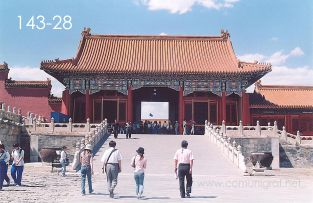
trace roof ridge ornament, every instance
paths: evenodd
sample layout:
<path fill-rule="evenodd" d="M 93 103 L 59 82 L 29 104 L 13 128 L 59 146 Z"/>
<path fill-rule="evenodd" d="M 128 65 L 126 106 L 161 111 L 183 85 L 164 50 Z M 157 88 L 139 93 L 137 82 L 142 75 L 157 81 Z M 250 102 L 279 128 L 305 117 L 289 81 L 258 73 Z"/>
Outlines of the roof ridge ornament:
<path fill-rule="evenodd" d="M 228 30 L 221 29 L 221 36 L 224 40 L 230 38 L 230 34 L 229 34 Z"/>
<path fill-rule="evenodd" d="M 90 34 L 91 28 L 87 27 L 87 29 L 85 26 L 84 28 L 81 34 L 82 34 L 83 37 L 88 36 L 92 35 Z"/>
<path fill-rule="evenodd" d="M 255 84 L 255 86 L 259 88 L 262 87 L 261 80 L 257 80 Z"/>

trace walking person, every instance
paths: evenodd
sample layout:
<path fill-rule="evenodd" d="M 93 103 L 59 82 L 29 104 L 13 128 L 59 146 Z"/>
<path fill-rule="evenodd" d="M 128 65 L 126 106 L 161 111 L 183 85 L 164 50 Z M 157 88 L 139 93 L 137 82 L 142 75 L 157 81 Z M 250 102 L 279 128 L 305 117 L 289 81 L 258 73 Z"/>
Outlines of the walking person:
<path fill-rule="evenodd" d="M 14 150 L 12 152 L 13 163 L 11 167 L 11 175 L 14 181 L 14 184 L 17 186 L 21 186 L 22 177 L 24 166 L 24 150 L 21 149 L 19 144 L 17 143 L 13 145 Z"/>
<path fill-rule="evenodd" d="M 187 125 L 186 127 L 187 123 L 185 119 L 183 122 L 183 135 L 187 135 L 187 128 L 186 130 Z"/>
<path fill-rule="evenodd" d="M 61 168 L 58 172 L 58 175 L 61 171 L 61 175 L 62 177 L 66 176 L 66 167 L 68 164 L 67 152 L 66 154 L 67 147 L 65 145 L 64 147 L 63 145 L 62 150 L 60 154 L 60 158 L 59 160 L 62 167 Z"/>
<path fill-rule="evenodd" d="M 179 125 L 177 120 L 175 123 L 175 134 L 178 135 L 179 133 Z"/>
<path fill-rule="evenodd" d="M 195 122 L 193 121 L 191 121 L 191 130 L 190 135 L 194 135 L 195 131 Z"/>
<path fill-rule="evenodd" d="M 118 138 L 119 126 L 119 122 L 118 124 L 117 120 L 115 120 L 113 126 L 113 130 L 114 138 L 117 139 Z"/>
<path fill-rule="evenodd" d="M 106 172 L 107 180 L 107 184 L 108 190 L 110 194 L 110 198 L 114 198 L 114 190 L 117 184 L 118 178 L 118 173 L 122 172 L 121 171 L 121 162 L 122 158 L 121 154 L 118 149 L 114 148 L 116 147 L 116 142 L 112 140 L 109 142 L 109 146 L 110 148 L 105 151 L 101 159 L 101 162 L 103 162 L 103 166 L 102 170 Z"/>
<path fill-rule="evenodd" d="M 192 185 L 192 173 L 193 161 L 194 159 L 193 154 L 191 150 L 187 149 L 188 145 L 188 142 L 184 139 L 181 143 L 181 149 L 177 150 L 174 156 L 174 160 L 175 172 L 177 175 L 179 179 L 179 183 L 180 193 L 181 198 L 186 198 L 184 197 L 190 198 L 191 189 Z M 185 176 L 187 181 L 186 186 L 186 191 L 185 188 Z"/>
<path fill-rule="evenodd" d="M 127 122 L 125 127 L 126 129 L 126 139 L 130 138 L 131 134 L 130 136 L 131 132 L 130 134 L 131 128 L 131 127 L 129 123 Z"/>
<path fill-rule="evenodd" d="M 85 195 L 85 189 L 86 175 L 87 177 L 89 189 L 89 193 L 90 195 L 93 191 L 92 186 L 92 176 L 94 172 L 93 171 L 93 161 L 92 146 L 89 144 L 87 144 L 84 150 L 81 154 L 80 158 L 81 168 L 81 194 L 84 195 Z"/>
<path fill-rule="evenodd" d="M 128 138 L 131 139 L 131 134 L 132 136 L 133 127 L 136 125 L 131 123 L 131 122 L 129 122 L 128 131 Z"/>
<path fill-rule="evenodd" d="M 146 168 L 147 160 L 144 156 L 144 148 L 142 147 L 140 147 L 136 150 L 137 154 L 137 155 L 132 158 L 131 166 L 134 168 L 134 177 L 136 184 L 136 194 L 138 199 L 141 199 L 142 197 L 144 185 L 144 173 Z"/>
<path fill-rule="evenodd" d="M 9 156 L 8 154 L 5 150 L 4 144 L 0 143 L 0 190 L 2 190 L 4 180 L 5 180 L 7 176 L 7 172 L 8 168 L 7 163 L 10 158 L 10 154 Z M 9 184 L 8 180 L 6 180 L 8 183 Z"/>

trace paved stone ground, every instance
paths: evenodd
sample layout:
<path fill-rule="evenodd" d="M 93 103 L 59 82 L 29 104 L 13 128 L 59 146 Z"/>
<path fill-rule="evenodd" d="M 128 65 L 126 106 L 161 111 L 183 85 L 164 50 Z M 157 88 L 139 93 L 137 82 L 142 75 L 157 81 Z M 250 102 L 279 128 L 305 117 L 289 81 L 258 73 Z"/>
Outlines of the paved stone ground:
<path fill-rule="evenodd" d="M 122 172 L 119 176 L 119 181 L 116 190 L 116 199 L 110 199 L 106 188 L 106 179 L 101 170 L 102 165 L 100 160 L 104 150 L 108 148 L 108 142 L 112 139 L 112 135 L 102 147 L 95 157 L 95 174 L 93 178 L 94 194 L 83 196 L 80 195 L 80 179 L 79 175 L 73 172 L 69 172 L 67 177 L 60 177 L 55 173 L 51 173 L 49 167 L 38 164 L 30 164 L 26 165 L 24 182 L 25 187 L 6 187 L 0 193 L 0 202 L 136 202 L 140 201 L 149 202 L 276 202 L 313 202 L 313 171 L 309 169 L 282 169 L 277 171 L 273 171 L 271 176 L 245 176 L 227 160 L 223 158 L 218 149 L 204 136 L 186 136 L 152 135 L 133 135 L 134 139 L 124 139 L 125 135 L 120 135 L 120 139 L 117 139 L 117 147 L 121 152 L 123 157 Z M 179 199 L 178 181 L 173 171 L 173 156 L 176 149 L 180 147 L 180 141 L 186 138 L 189 142 L 189 148 L 194 151 L 195 160 L 193 180 L 193 187 L 192 198 L 188 199 Z M 132 169 L 130 166 L 131 157 L 136 154 L 135 150 L 140 146 L 144 147 L 146 156 L 148 161 L 145 179 L 144 200 L 136 200 Z"/>

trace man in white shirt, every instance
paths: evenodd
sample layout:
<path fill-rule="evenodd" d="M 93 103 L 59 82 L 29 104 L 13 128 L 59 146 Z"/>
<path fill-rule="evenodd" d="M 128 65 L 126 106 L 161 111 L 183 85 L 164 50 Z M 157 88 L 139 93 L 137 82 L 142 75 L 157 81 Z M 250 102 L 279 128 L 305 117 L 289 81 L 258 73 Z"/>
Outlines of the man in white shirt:
<path fill-rule="evenodd" d="M 189 143 L 185 140 L 183 140 L 181 144 L 182 149 L 177 150 L 174 156 L 174 159 L 175 173 L 178 174 L 181 198 L 185 198 L 185 194 L 189 199 L 190 197 L 191 190 L 192 184 L 192 173 L 193 161 L 194 159 L 193 154 L 191 150 L 187 149 Z M 185 189 L 185 176 L 187 181 L 186 186 L 186 192 Z"/>
<path fill-rule="evenodd" d="M 21 186 L 22 175 L 24 167 L 24 150 L 21 149 L 18 143 L 13 145 L 14 149 L 12 152 L 13 163 L 11 169 L 11 175 L 13 179 L 16 186 Z"/>
<path fill-rule="evenodd" d="M 112 198 L 114 198 L 114 193 L 113 193 L 116 186 L 117 185 L 118 173 L 121 172 L 121 163 L 122 157 L 119 151 L 120 150 L 115 149 L 116 145 L 116 142 L 112 140 L 112 141 L 109 142 L 109 146 L 110 148 L 105 151 L 101 159 L 101 162 L 103 162 L 103 171 L 105 168 L 105 170 L 107 177 L 107 184 L 111 199 Z"/>
<path fill-rule="evenodd" d="M 67 154 L 66 152 L 67 148 L 68 147 L 64 146 L 63 145 L 62 150 L 60 154 L 60 158 L 59 160 L 62 167 L 61 168 L 58 172 L 58 175 L 61 171 L 61 176 L 64 177 L 65 177 L 66 170 L 67 160 Z"/>

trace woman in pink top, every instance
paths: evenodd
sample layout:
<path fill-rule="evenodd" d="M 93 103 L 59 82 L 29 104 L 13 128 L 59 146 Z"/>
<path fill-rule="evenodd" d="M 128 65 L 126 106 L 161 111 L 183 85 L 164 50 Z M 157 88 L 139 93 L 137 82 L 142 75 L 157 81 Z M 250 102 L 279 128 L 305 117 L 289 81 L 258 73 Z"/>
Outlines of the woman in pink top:
<path fill-rule="evenodd" d="M 144 177 L 144 171 L 146 168 L 147 161 L 145 157 L 144 156 L 144 148 L 140 147 L 136 150 L 137 154 L 137 155 L 132 158 L 131 166 L 134 168 L 134 177 L 136 184 L 136 194 L 138 199 L 140 199 L 142 196 L 144 185 L 143 187 Z"/>

